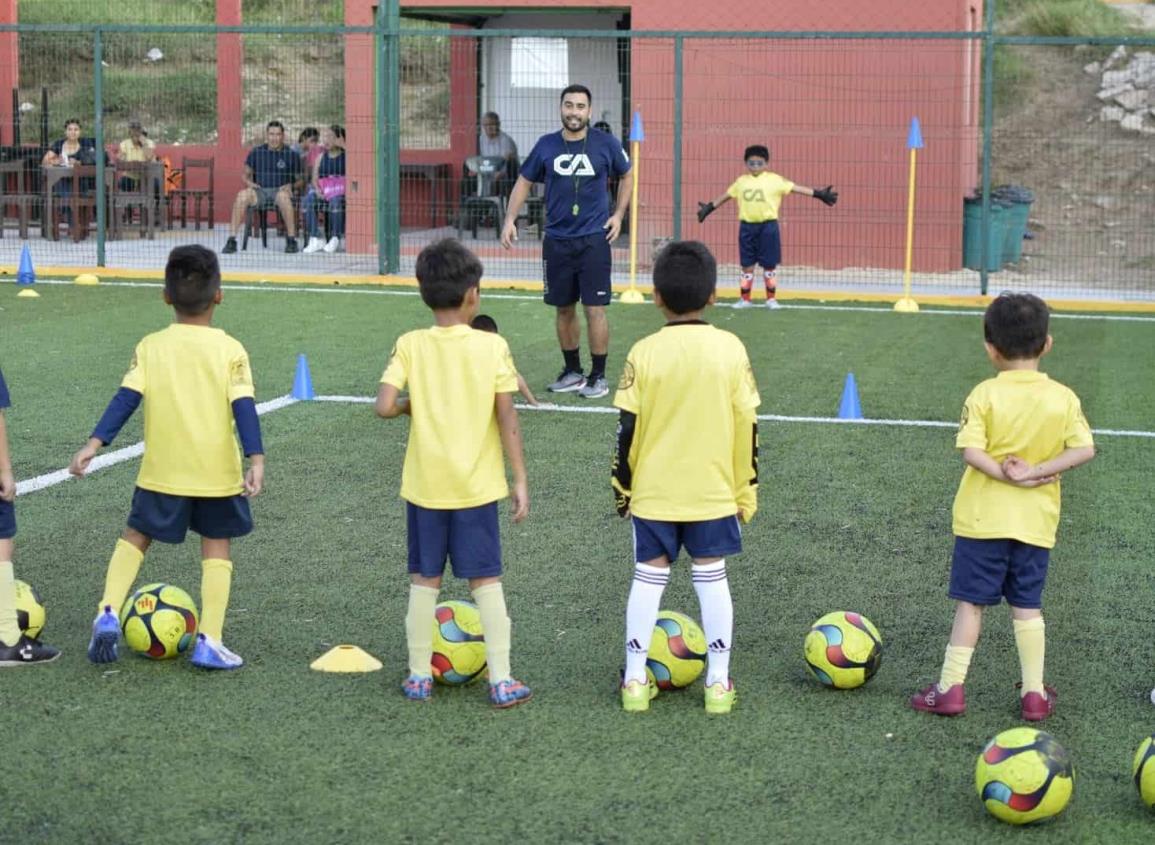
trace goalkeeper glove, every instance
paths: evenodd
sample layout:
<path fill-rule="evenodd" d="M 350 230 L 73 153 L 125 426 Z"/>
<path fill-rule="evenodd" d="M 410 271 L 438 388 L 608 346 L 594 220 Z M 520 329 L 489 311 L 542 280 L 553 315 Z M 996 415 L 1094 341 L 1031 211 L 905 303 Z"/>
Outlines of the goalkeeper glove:
<path fill-rule="evenodd" d="M 838 193 L 834 191 L 832 186 L 828 186 L 822 189 L 813 190 L 813 196 L 829 206 L 835 205 L 838 199 Z"/>
<path fill-rule="evenodd" d="M 699 202 L 697 216 L 699 223 L 702 223 L 716 208 L 713 202 Z"/>

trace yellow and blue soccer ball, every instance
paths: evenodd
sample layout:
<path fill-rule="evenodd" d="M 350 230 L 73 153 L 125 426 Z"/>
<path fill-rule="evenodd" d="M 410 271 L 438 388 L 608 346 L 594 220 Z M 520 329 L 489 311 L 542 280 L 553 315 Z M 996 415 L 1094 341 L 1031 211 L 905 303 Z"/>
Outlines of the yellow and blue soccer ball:
<path fill-rule="evenodd" d="M 1074 784 L 1074 769 L 1067 752 L 1052 736 L 1035 728 L 1019 727 L 1002 732 L 989 741 L 978 758 L 975 771 L 976 789 L 988 812 L 1002 821 L 1016 825 L 1028 824 L 1056 816 L 1066 807 L 1072 796 Z"/>
<path fill-rule="evenodd" d="M 450 600 L 436 605 L 432 663 L 432 672 L 435 680 L 445 685 L 462 685 L 479 678 L 486 669 L 486 653 L 480 614 L 476 605 L 466 601 Z"/>
<path fill-rule="evenodd" d="M 1135 784 L 1144 803 L 1149 807 L 1155 808 L 1155 734 L 1144 739 L 1135 754 L 1132 771 Z"/>
<path fill-rule="evenodd" d="M 15 601 L 19 628 L 29 638 L 38 639 L 46 622 L 46 613 L 44 604 L 32 586 L 21 580 L 15 580 Z"/>
<path fill-rule="evenodd" d="M 184 653 L 194 641 L 199 622 L 197 609 L 191 597 L 181 588 L 161 583 L 153 583 L 140 588 L 127 599 L 120 612 L 120 621 L 126 643 L 132 651 L 154 660 L 170 659 Z"/>
<path fill-rule="evenodd" d="M 839 689 L 852 689 L 863 685 L 878 671 L 882 653 L 882 640 L 877 628 L 865 617 L 855 612 L 837 611 L 825 615 L 814 622 L 806 636 L 804 643 L 805 660 L 813 676 L 826 686 Z"/>
<path fill-rule="evenodd" d="M 647 656 L 647 673 L 661 690 L 683 689 L 693 683 L 705 668 L 708 647 L 702 628 L 692 618 L 674 611 L 662 610 L 659 614 Z"/>

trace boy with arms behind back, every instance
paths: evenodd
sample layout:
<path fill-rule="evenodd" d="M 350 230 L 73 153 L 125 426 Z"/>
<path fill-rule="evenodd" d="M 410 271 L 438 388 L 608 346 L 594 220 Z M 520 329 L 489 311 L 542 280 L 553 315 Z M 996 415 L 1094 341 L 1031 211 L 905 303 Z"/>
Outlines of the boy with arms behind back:
<path fill-rule="evenodd" d="M 632 516 L 635 552 L 634 578 L 627 605 L 626 666 L 621 689 L 623 708 L 631 712 L 646 711 L 656 690 L 647 684 L 646 658 L 670 569 L 683 544 L 693 560 L 693 583 L 700 602 L 704 632 L 709 645 L 705 698 L 706 713 L 730 713 L 736 694 L 729 673 L 733 612 L 724 559 L 741 551 L 740 522 L 749 522 L 757 508 L 757 427 L 755 409 L 761 403 L 746 351 L 740 339 L 701 320 L 704 309 L 715 300 L 716 263 L 706 246 L 697 242 L 674 242 L 663 248 L 654 265 L 654 300 L 668 320 L 665 327 L 635 344 L 628 356 L 614 402 L 621 412 L 612 481 L 620 516 Z"/>

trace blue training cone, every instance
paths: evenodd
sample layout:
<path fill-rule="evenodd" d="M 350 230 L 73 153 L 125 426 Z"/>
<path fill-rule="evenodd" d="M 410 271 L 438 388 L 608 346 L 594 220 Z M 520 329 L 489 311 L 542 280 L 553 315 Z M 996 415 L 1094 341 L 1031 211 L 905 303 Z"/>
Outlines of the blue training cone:
<path fill-rule="evenodd" d="M 17 276 L 17 283 L 21 285 L 30 285 L 35 283 L 36 277 L 28 244 L 24 242 L 20 257 Z"/>
<path fill-rule="evenodd" d="M 296 370 L 291 395 L 294 400 L 313 400 L 315 396 L 308 363 L 305 354 L 301 353 L 298 357 Z"/>
<path fill-rule="evenodd" d="M 838 418 L 853 420 L 864 419 L 859 398 L 855 377 L 853 373 L 848 373 L 845 381 L 838 412 Z"/>

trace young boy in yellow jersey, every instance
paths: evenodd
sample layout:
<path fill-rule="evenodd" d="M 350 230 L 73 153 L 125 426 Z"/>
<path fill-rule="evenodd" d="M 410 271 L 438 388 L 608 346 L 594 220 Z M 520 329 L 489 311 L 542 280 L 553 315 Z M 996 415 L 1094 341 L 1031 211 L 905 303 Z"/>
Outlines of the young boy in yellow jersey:
<path fill-rule="evenodd" d="M 511 628 L 501 583 L 502 565 L 497 502 L 510 494 L 503 463 L 503 448 L 513 474 L 512 502 L 514 523 L 528 516 L 528 492 L 521 437 L 512 395 L 519 388 L 509 345 L 497 334 L 471 329 L 470 322 L 478 309 L 483 268 L 476 256 L 454 239 L 445 239 L 425 247 L 417 258 L 416 273 L 423 302 L 433 311 L 434 326 L 406 333 L 398 339 L 378 389 L 375 412 L 386 420 L 406 413 L 412 418 L 399 495 L 407 502 L 409 601 L 405 622 L 410 671 L 401 688 L 410 701 L 428 701 L 433 693 L 431 667 L 436 605 L 447 556 L 457 577 L 467 579 L 484 628 L 491 704 L 498 708 L 510 708 L 531 699 L 531 689 L 512 677 L 510 665 Z M 399 394 L 408 387 L 408 399 Z"/>
<path fill-rule="evenodd" d="M 477 314 L 471 321 L 470 326 L 476 330 L 498 334 L 499 332 L 496 322 L 491 316 L 484 314 Z M 517 376 L 518 391 L 528 404 L 535 407 L 540 404 L 520 373 Z"/>
<path fill-rule="evenodd" d="M 711 715 L 731 712 L 736 691 L 728 673 L 734 612 L 726 574 L 726 558 L 741 551 L 740 523 L 749 522 L 757 509 L 757 429 L 755 409 L 761 402 L 745 348 L 737 337 L 702 320 L 704 309 L 715 300 L 716 261 L 703 243 L 673 242 L 660 252 L 653 269 L 654 301 L 668 321 L 664 327 L 635 344 L 628 355 L 614 401 L 621 413 L 612 476 L 619 515 L 632 517 L 636 566 L 626 612 L 626 664 L 621 687 L 622 708 L 630 712 L 646 711 L 657 689 L 647 683 L 646 658 L 670 567 L 684 545 L 693 562 L 692 579 L 698 597 L 708 649 L 705 708 Z"/>
<path fill-rule="evenodd" d="M 107 663 L 117 660 L 120 629 L 117 613 L 132 587 L 146 551 L 153 541 L 182 544 L 189 528 L 201 536 L 202 579 L 200 628 L 190 661 L 205 669 L 237 669 L 244 661 L 222 644 L 222 631 L 229 597 L 232 569 L 229 541 L 252 531 L 249 497 L 257 496 L 263 487 L 264 457 L 248 355 L 242 344 L 211 324 L 214 308 L 222 302 L 220 271 L 215 252 L 199 246 L 180 246 L 171 251 L 165 271 L 164 301 L 174 309 L 175 319 L 169 327 L 144 337 L 137 346 L 127 374 L 90 438 L 71 460 L 70 473 L 82 477 L 100 448 L 110 444 L 130 416 L 143 401 L 145 450 L 127 524 L 109 563 L 105 585 L 88 650 L 92 663 Z M 234 430 L 234 423 L 250 467 L 244 473 Z"/>
<path fill-rule="evenodd" d="M 1045 627 L 1041 612 L 1042 592 L 1060 515 L 1060 474 L 1091 460 L 1095 456 L 1092 434 L 1075 393 L 1039 371 L 1040 358 L 1052 349 L 1047 304 L 1031 294 L 1002 294 L 989 305 L 984 318 L 985 349 L 998 375 L 979 384 L 965 400 L 956 445 L 967 465 L 955 499 L 953 511 L 954 550 L 948 595 L 958 603 L 939 681 L 911 696 L 912 708 L 951 717 L 965 712 L 964 681 L 981 629 L 983 609 L 1007 598 L 1022 672 L 1020 704 L 1023 719 L 1038 722 L 1053 713 L 1055 691 L 1044 683 Z"/>
<path fill-rule="evenodd" d="M 769 152 L 764 145 L 753 145 L 746 148 L 744 156 L 748 172 L 737 179 L 722 195 L 710 202 L 699 202 L 698 219 L 701 224 L 715 209 L 732 199 L 738 202 L 740 262 L 742 266 L 740 282 L 740 299 L 733 307 L 740 308 L 752 307 L 751 296 L 756 265 L 762 265 L 766 294 L 766 306 L 772 310 L 780 307 L 776 295 L 776 269 L 781 260 L 781 242 L 778 221 L 781 200 L 791 192 L 811 196 L 832 207 L 837 201 L 838 195 L 830 185 L 818 190 L 796 184 L 768 170 Z"/>
<path fill-rule="evenodd" d="M 0 373 L 0 668 L 51 662 L 59 656 L 59 651 L 25 635 L 20 628 L 17 605 L 17 590 L 12 562 L 16 527 L 14 504 L 16 485 L 10 458 L 6 429 L 5 408 L 10 407 L 10 396 L 1 370 Z"/>

